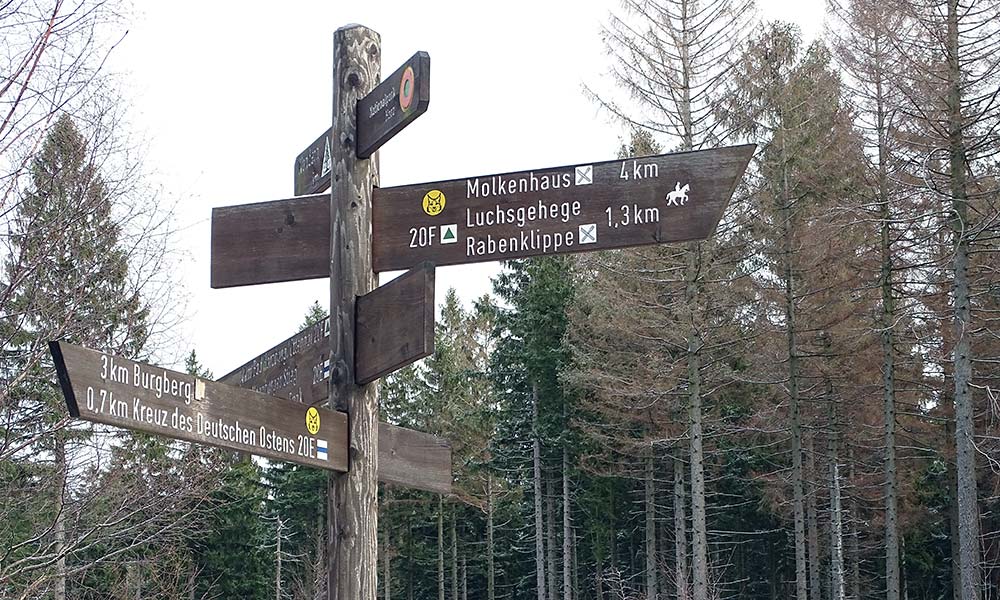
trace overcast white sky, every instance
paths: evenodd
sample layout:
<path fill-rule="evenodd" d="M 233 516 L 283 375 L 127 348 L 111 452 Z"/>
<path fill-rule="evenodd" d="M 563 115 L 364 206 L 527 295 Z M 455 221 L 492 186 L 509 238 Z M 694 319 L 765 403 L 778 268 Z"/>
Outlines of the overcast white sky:
<path fill-rule="evenodd" d="M 381 184 L 386 186 L 613 159 L 623 131 L 581 94 L 584 82 L 599 90 L 613 87 L 607 78 L 599 27 L 619 4 L 613 0 L 506 0 L 502 2 L 455 1 L 208 2 L 198 0 L 141 3 L 136 21 L 110 61 L 110 69 L 124 73 L 128 83 L 123 100 L 131 105 L 133 124 L 148 137 L 148 165 L 166 200 L 177 202 L 178 247 L 187 252 L 173 279 L 189 300 L 178 354 L 196 349 L 203 363 L 220 376 L 293 334 L 313 300 L 328 304 L 328 279 L 214 290 L 209 285 L 211 207 L 281 199 L 293 195 L 293 158 L 331 124 L 332 32 L 347 23 L 361 23 L 381 33 L 383 75 L 387 75 L 419 49 L 431 54 L 430 109 L 380 150 Z M 453 286 L 466 301 L 488 292 L 496 264 L 438 268 L 437 301 Z M 809 39 L 819 33 L 823 0 L 761 0 L 762 16 L 797 22 Z"/>

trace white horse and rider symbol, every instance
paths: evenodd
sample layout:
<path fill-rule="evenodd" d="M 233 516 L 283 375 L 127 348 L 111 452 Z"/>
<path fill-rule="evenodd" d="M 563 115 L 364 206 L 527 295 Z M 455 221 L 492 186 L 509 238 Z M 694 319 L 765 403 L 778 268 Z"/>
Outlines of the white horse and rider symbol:
<path fill-rule="evenodd" d="M 685 183 L 682 187 L 681 182 L 677 182 L 673 191 L 669 192 L 665 198 L 667 206 L 684 206 L 688 200 L 688 193 L 690 189 L 690 185 Z"/>

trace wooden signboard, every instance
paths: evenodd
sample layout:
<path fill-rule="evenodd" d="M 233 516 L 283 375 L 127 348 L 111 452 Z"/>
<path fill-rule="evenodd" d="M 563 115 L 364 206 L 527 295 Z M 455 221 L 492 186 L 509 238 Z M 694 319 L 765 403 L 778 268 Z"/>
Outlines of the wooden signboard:
<path fill-rule="evenodd" d="M 356 380 L 365 384 L 434 352 L 434 265 L 425 263 L 358 299 L 356 307 Z M 222 377 L 217 381 L 246 388 L 272 396 L 314 406 L 324 403 L 328 396 L 330 329 L 329 318 L 298 333 Z M 379 422 L 379 481 L 440 493 L 451 493 L 451 448 L 447 439 Z"/>
<path fill-rule="evenodd" d="M 297 196 L 320 193 L 330 187 L 331 158 L 330 141 L 332 133 L 332 127 L 318 138 L 305 150 L 296 157 L 294 168 L 294 195 Z"/>
<path fill-rule="evenodd" d="M 717 149 L 406 186 L 374 189 L 373 207 L 373 259 L 375 271 L 402 270 L 428 260 L 438 265 L 468 263 L 702 239 L 712 234 L 756 147 L 748 145 Z M 212 288 L 329 276 L 329 197 L 324 194 L 277 201 L 213 209 Z"/>
<path fill-rule="evenodd" d="M 360 385 L 366 384 L 433 353 L 435 314 L 434 298 L 435 272 L 433 263 L 424 262 L 405 274 L 359 298 L 356 303 L 355 346 L 355 382 Z"/>
<path fill-rule="evenodd" d="M 452 490 L 452 455 L 450 443 L 444 438 L 406 428 L 395 426 L 380 421 L 378 425 L 378 481 L 385 483 L 390 483 L 413 489 L 418 489 L 443 494 L 450 494 Z"/>
<path fill-rule="evenodd" d="M 215 288 L 329 277 L 330 225 L 329 193 L 254 204 L 212 208 L 211 263 L 211 287 Z"/>
<path fill-rule="evenodd" d="M 422 51 L 417 53 L 357 103 L 357 140 L 356 153 L 359 158 L 368 158 L 381 146 L 427 110 L 429 102 L 430 59 L 427 53 Z"/>
<path fill-rule="evenodd" d="M 329 341 L 330 325 L 328 318 L 303 330 L 222 377 L 218 381 L 256 391 L 268 395 L 284 398 L 309 405 L 317 405 L 325 401 L 329 394 Z"/>
<path fill-rule="evenodd" d="M 355 379 L 360 384 L 368 383 L 433 353 L 434 349 L 434 264 L 422 263 L 405 274 L 359 298 L 356 305 Z M 308 404 L 318 404 L 328 397 L 330 326 L 328 317 L 289 338 L 222 377 L 217 381 Z"/>
<path fill-rule="evenodd" d="M 373 267 L 375 271 L 405 269 L 427 259 L 439 265 L 471 263 L 703 239 L 711 235 L 744 172 L 756 146 L 746 145 L 724 148 L 484 176 L 374 190 L 372 223 L 373 239 Z"/>
<path fill-rule="evenodd" d="M 348 442 L 347 419 L 344 414 L 287 400 L 100 352 L 63 342 L 50 342 L 50 348 L 62 390 L 70 413 L 73 417 L 169 437 L 331 470 L 346 471 Z"/>

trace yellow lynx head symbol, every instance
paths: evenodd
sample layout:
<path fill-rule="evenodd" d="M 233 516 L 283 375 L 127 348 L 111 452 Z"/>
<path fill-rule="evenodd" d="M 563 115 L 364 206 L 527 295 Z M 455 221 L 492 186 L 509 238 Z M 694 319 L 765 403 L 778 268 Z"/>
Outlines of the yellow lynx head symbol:
<path fill-rule="evenodd" d="M 307 429 L 311 435 L 315 435 L 320 430 L 320 415 L 315 407 L 310 407 L 307 411 L 305 420 Z"/>
<path fill-rule="evenodd" d="M 446 202 L 446 198 L 444 193 L 438 190 L 431 190 L 424 195 L 422 203 L 422 206 L 425 213 L 431 216 L 435 216 L 439 214 L 444 210 Z"/>

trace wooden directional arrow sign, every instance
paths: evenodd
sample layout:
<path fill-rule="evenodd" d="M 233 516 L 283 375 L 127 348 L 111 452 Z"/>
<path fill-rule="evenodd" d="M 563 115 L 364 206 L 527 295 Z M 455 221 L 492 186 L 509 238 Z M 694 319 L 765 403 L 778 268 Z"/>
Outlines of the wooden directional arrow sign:
<path fill-rule="evenodd" d="M 559 254 L 708 238 L 714 230 L 753 153 L 755 145 L 733 147 L 479 177 L 373 190 L 373 258 L 375 271 L 404 270 L 428 259 L 438 265 L 469 263 L 548 254 Z M 285 200 L 212 209 L 212 288 L 224 287 L 329 276 L 329 195 L 322 194 Z"/>
<path fill-rule="evenodd" d="M 294 195 L 298 196 L 322 192 L 330 187 L 331 159 L 330 140 L 332 133 L 332 127 L 318 138 L 305 150 L 296 157 L 294 168 Z"/>
<path fill-rule="evenodd" d="M 329 394 L 329 320 L 328 318 L 301 331 L 219 379 L 220 382 L 253 390 L 271 396 L 284 398 L 309 405 L 317 405 L 325 401 Z"/>
<path fill-rule="evenodd" d="M 470 263 L 702 239 L 712 234 L 754 151 L 755 145 L 741 146 L 476 177 L 373 190 L 373 267 L 375 271 L 406 269 L 426 259 L 441 265 Z"/>
<path fill-rule="evenodd" d="M 429 102 L 430 59 L 428 53 L 420 51 L 414 55 L 380 84 L 357 103 L 357 146 L 356 153 L 359 158 L 368 158 L 382 145 L 427 110 Z"/>
<path fill-rule="evenodd" d="M 340 471 L 347 469 L 347 418 L 345 414 L 170 370 L 62 342 L 50 342 L 50 349 L 70 415 L 86 420 L 311 466 Z M 391 425 L 379 423 L 379 481 L 440 493 L 451 493 L 451 448 L 447 441 L 439 437 Z"/>
<path fill-rule="evenodd" d="M 347 470 L 347 420 L 344 414 L 291 401 L 165 369 L 62 342 L 50 342 L 50 348 L 64 396 L 71 415 L 82 419 L 307 465 L 341 471 Z"/>

